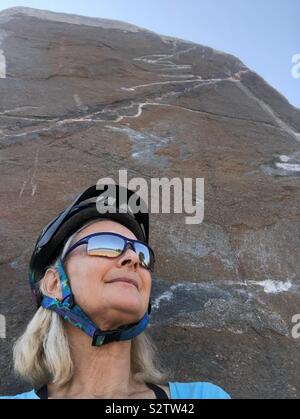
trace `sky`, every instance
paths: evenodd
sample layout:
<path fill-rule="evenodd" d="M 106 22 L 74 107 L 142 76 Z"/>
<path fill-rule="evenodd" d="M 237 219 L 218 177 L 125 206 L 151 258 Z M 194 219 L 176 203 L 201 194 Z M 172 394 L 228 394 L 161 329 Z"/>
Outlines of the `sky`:
<path fill-rule="evenodd" d="M 32 0 L 26 1 L 0 0 L 0 10 L 16 6 L 22 6 L 96 17 L 115 19 L 134 24 L 161 34 L 172 36 L 202 44 L 235 55 L 247 66 L 260 75 L 288 99 L 291 104 L 300 108 L 300 0 L 147 0 L 50 0 Z"/>

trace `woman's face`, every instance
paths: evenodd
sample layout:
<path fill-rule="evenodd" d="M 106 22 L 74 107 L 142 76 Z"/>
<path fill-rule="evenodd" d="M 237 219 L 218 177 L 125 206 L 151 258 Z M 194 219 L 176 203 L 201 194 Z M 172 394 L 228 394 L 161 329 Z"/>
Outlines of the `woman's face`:
<path fill-rule="evenodd" d="M 150 272 L 140 265 L 138 255 L 130 248 L 116 258 L 110 258 L 95 256 L 90 256 L 86 254 L 86 245 L 81 245 L 69 254 L 64 261 L 65 270 L 70 280 L 71 286 L 76 302 L 89 317 L 103 330 L 114 329 L 122 325 L 133 323 L 141 319 L 147 311 L 150 297 L 152 280 Z M 73 244 L 88 235 L 101 232 L 112 232 L 120 234 L 131 239 L 137 239 L 135 235 L 126 227 L 116 222 L 109 220 L 98 221 L 86 227 L 77 234 L 71 244 Z M 114 282 L 110 283 L 111 279 L 126 277 L 137 281 L 138 287 L 124 282 Z"/>

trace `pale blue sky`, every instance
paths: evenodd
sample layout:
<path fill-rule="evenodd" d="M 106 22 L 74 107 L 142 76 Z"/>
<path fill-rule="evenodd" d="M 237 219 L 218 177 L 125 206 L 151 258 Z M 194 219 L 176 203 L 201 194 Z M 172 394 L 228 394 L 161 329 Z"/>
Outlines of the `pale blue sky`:
<path fill-rule="evenodd" d="M 270 84 L 283 94 L 294 105 L 300 108 L 300 78 L 292 78 L 292 57 L 300 52 L 300 0 L 147 0 L 63 0 L 30 0 L 26 1 L 0 0 L 0 10 L 15 6 L 25 6 L 55 11 L 122 20 L 154 31 L 158 33 L 173 36 L 203 44 L 232 54 L 238 57 L 249 67 L 258 73 Z"/>

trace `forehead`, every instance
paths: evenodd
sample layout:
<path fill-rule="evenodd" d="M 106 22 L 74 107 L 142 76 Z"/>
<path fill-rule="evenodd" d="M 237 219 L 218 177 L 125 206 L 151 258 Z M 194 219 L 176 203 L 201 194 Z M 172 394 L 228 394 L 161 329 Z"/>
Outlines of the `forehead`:
<path fill-rule="evenodd" d="M 91 234 L 105 232 L 111 232 L 120 234 L 128 238 L 133 239 L 137 239 L 137 238 L 133 232 L 126 227 L 119 223 L 115 221 L 109 220 L 98 220 L 100 221 L 96 221 L 90 225 L 83 229 L 77 234 L 76 235 L 74 239 L 77 241 L 86 236 Z"/>

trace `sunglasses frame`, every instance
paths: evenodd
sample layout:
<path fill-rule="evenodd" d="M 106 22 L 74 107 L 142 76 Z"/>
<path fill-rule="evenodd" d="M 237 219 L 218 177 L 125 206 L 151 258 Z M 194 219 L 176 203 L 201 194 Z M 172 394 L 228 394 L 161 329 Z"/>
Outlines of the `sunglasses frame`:
<path fill-rule="evenodd" d="M 118 237 L 124 240 L 124 245 L 123 249 L 120 254 L 114 257 L 108 256 L 98 256 L 101 257 L 106 257 L 110 259 L 113 259 L 122 255 L 127 249 L 129 244 L 132 250 L 137 253 L 134 247 L 134 244 L 137 243 L 144 245 L 149 251 L 150 257 L 150 261 L 152 256 L 152 262 L 151 267 L 148 268 L 144 266 L 139 262 L 140 266 L 150 271 L 154 271 L 155 257 L 154 252 L 152 248 L 145 242 L 139 240 L 131 239 L 128 238 L 117 233 L 111 232 L 102 232 L 100 233 L 95 233 L 87 236 L 81 239 L 76 243 L 69 248 L 64 256 L 64 259 L 76 248 L 81 245 L 86 244 L 88 245 L 89 239 L 95 237 L 105 235 L 109 235 Z"/>

